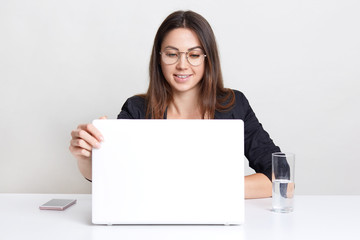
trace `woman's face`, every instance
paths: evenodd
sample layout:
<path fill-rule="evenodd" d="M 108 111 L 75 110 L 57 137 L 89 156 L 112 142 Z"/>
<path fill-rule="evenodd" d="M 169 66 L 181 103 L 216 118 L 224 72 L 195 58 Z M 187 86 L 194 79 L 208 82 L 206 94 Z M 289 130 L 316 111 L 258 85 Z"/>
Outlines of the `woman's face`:
<path fill-rule="evenodd" d="M 198 61 L 202 63 L 193 67 L 186 58 L 186 53 L 189 52 L 189 59 L 192 58 L 192 62 L 196 62 L 199 54 L 203 54 L 201 45 L 196 33 L 189 29 L 183 28 L 178 28 L 169 32 L 164 39 L 161 46 L 161 66 L 163 74 L 166 80 L 170 85 L 174 93 L 182 93 L 195 90 L 199 87 L 199 83 L 203 77 L 205 69 L 205 61 Z M 176 63 L 170 64 L 164 62 L 166 57 L 171 58 L 176 59 L 178 52 L 185 52 L 180 54 L 180 58 Z"/>

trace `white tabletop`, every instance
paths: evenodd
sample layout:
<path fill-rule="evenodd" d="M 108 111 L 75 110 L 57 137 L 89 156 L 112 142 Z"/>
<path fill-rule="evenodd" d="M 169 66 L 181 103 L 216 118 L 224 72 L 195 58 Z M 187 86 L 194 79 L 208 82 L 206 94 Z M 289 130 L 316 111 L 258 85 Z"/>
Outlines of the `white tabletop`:
<path fill-rule="evenodd" d="M 91 224 L 91 195 L 24 194 L 0 194 L 0 239 L 102 239 L 106 240 L 117 239 L 125 240 L 130 239 L 181 239 L 185 240 L 192 239 L 203 240 L 219 239 L 223 240 L 230 239 L 260 239 L 264 240 L 277 239 L 360 239 L 360 196 L 296 196 L 294 213 L 284 214 L 271 212 L 271 198 L 245 201 L 245 224 L 240 226 L 226 226 L 218 225 L 214 226 L 204 225 L 199 226 L 195 225 L 186 226 L 180 225 L 128 225 L 100 226 Z M 39 206 L 52 198 L 72 198 L 77 199 L 77 203 L 64 211 L 39 210 Z"/>

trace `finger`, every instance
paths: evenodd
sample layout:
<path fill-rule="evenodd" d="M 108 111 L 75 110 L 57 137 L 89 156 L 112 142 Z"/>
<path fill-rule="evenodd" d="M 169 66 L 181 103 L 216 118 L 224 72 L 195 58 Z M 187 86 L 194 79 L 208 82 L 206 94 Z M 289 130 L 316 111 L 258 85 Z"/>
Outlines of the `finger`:
<path fill-rule="evenodd" d="M 74 139 L 72 139 L 71 142 L 71 146 L 75 147 L 79 147 L 87 150 L 90 151 L 92 150 L 92 146 L 90 146 L 87 142 L 82 139 L 78 138 Z"/>
<path fill-rule="evenodd" d="M 83 124 L 78 126 L 78 129 L 84 130 L 85 131 L 90 135 L 97 139 L 100 143 L 104 139 L 101 133 L 93 124 L 89 123 L 90 124 Z M 82 131 L 79 131 L 79 135 L 81 132 Z"/>
<path fill-rule="evenodd" d="M 77 129 L 72 132 L 72 136 L 73 140 L 83 139 L 81 140 L 83 140 L 92 147 L 99 148 L 100 146 L 100 142 L 93 136 L 88 132 L 85 130 L 81 129 Z"/>
<path fill-rule="evenodd" d="M 78 147 L 70 146 L 69 148 L 72 154 L 75 156 L 83 158 L 88 158 L 92 156 L 91 151 L 89 151 L 85 149 Z"/>
<path fill-rule="evenodd" d="M 98 119 L 107 119 L 109 117 L 105 116 L 103 116 Z"/>

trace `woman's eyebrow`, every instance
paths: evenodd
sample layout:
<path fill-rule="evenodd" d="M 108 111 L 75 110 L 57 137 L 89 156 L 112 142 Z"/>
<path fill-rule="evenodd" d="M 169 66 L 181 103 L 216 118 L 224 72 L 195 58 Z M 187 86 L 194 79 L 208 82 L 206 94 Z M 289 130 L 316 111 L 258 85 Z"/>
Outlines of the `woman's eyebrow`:
<path fill-rule="evenodd" d="M 175 47 L 171 46 L 166 46 L 165 49 L 173 49 L 179 51 L 179 49 Z M 194 46 L 196 47 L 189 48 L 188 51 L 190 51 L 198 48 L 201 49 L 202 49 L 201 46 Z"/>
<path fill-rule="evenodd" d="M 196 47 L 189 48 L 188 51 L 190 51 L 198 48 L 202 50 L 202 47 L 200 46 L 194 46 Z"/>
<path fill-rule="evenodd" d="M 178 51 L 179 49 L 175 47 L 171 46 L 166 46 L 165 49 L 169 49 L 167 48 L 173 49 Z"/>

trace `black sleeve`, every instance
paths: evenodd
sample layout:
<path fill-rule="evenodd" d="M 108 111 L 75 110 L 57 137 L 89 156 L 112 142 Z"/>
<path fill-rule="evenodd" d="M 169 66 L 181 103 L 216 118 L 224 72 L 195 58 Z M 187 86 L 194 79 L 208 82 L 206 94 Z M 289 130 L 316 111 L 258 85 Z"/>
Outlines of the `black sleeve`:
<path fill-rule="evenodd" d="M 132 97 L 127 99 L 127 100 L 122 107 L 121 111 L 116 118 L 121 119 L 145 119 L 146 111 L 146 106 L 145 99 L 142 97 L 138 96 L 134 96 Z"/>
<path fill-rule="evenodd" d="M 272 159 L 271 155 L 275 152 L 280 152 L 280 148 L 274 144 L 268 133 L 263 129 L 262 124 L 258 120 L 248 101 L 245 96 L 241 93 L 240 95 L 238 94 L 240 102 L 241 103 L 244 116 L 243 116 L 245 132 L 245 155 L 249 161 L 249 166 L 254 169 L 258 173 L 262 173 L 266 175 L 272 181 Z"/>

